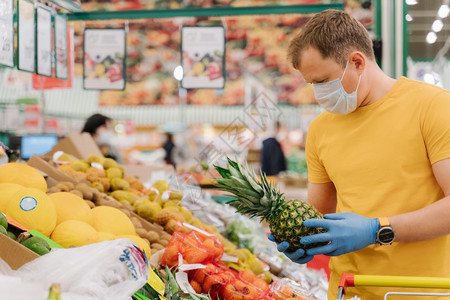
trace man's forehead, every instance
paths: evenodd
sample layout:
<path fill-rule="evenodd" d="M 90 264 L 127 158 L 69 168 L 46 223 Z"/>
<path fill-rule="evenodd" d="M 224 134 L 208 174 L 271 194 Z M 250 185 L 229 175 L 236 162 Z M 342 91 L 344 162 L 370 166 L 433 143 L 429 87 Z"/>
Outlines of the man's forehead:
<path fill-rule="evenodd" d="M 317 50 L 317 53 L 308 53 L 302 52 L 300 58 L 299 68 L 298 69 L 305 81 L 310 82 L 316 82 L 321 81 L 339 69 L 339 65 L 334 61 L 330 58 L 323 58 L 321 54 Z"/>

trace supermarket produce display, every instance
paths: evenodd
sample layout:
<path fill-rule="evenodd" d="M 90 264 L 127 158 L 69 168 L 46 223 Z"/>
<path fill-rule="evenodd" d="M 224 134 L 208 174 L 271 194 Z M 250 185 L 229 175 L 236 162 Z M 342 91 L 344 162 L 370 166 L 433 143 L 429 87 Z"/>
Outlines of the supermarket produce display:
<path fill-rule="evenodd" d="M 312 86 L 295 74 L 286 57 L 286 49 L 290 41 L 317 10 L 337 4 L 319 0 L 282 0 L 270 1 L 248 0 L 181 0 L 159 1 L 125 0 L 103 1 L 74 1 L 81 14 L 72 11 L 65 0 L 51 1 L 52 12 L 61 16 L 67 12 L 69 22 L 62 32 L 67 31 L 68 69 L 71 74 L 68 79 L 44 78 L 33 73 L 29 80 L 46 82 L 39 88 L 70 87 L 76 95 L 79 78 L 116 81 L 125 78 L 128 86 L 123 90 L 82 91 L 99 99 L 94 106 L 115 118 L 109 133 L 115 132 L 114 141 L 99 140 L 88 134 L 77 134 L 84 111 L 63 125 L 63 117 L 45 115 L 54 108 L 46 106 L 46 91 L 41 92 L 42 99 L 24 97 L 9 107 L 0 107 L 8 127 L 0 137 L 0 298 L 10 299 L 65 300 L 124 299 L 153 300 L 160 299 L 263 300 L 317 300 L 326 299 L 329 277 L 328 258 L 320 255 L 307 264 L 295 264 L 279 250 L 273 240 L 289 242 L 292 249 L 306 247 L 299 243 L 300 237 L 320 231 L 302 226 L 303 221 L 323 216 L 298 196 L 288 197 L 279 190 L 288 187 L 305 190 L 307 171 L 303 146 L 306 122 L 294 135 L 295 142 L 286 134 L 281 144 L 287 154 L 288 170 L 273 178 L 253 172 L 259 160 L 259 139 L 269 134 L 270 124 L 252 124 L 247 116 L 230 124 L 193 124 L 180 114 L 173 118 L 187 130 L 175 132 L 176 147 L 181 148 L 181 135 L 192 156 L 174 165 L 161 165 L 158 160 L 135 159 L 133 150 L 158 152 L 163 134 L 171 132 L 158 121 L 149 121 L 150 126 L 141 128 L 109 106 L 165 105 L 170 107 L 180 104 L 229 106 L 230 112 L 253 101 L 245 113 L 252 119 L 262 117 L 253 98 L 265 93 L 284 109 L 303 104 L 315 104 Z M 222 16 L 176 16 L 172 18 L 77 20 L 83 13 L 131 10 L 176 10 L 187 13 L 189 9 L 207 9 L 216 6 L 230 9 L 231 15 Z M 186 26 L 214 26 L 222 28 L 225 36 L 220 36 L 221 46 L 210 51 L 198 45 L 185 52 L 182 29 Z M 118 29 L 125 34 L 124 53 L 106 47 L 99 41 L 96 50 L 86 49 L 86 29 Z M 310 4 L 305 13 L 234 14 L 232 7 Z M 182 82 L 173 70 L 177 67 L 185 68 L 184 76 L 196 80 L 200 78 L 221 79 L 225 82 L 224 89 L 181 89 Z M 127 158 L 124 164 L 102 156 L 99 148 L 110 142 L 134 148 L 120 150 Z M 26 145 L 24 136 L 45 135 L 51 129 L 52 151 L 38 144 Z M 241 162 L 248 161 L 252 166 L 228 159 L 227 167 L 220 167 L 211 161 L 216 149 L 226 156 L 238 154 Z M 246 135 L 255 135 L 242 151 L 235 151 Z M 348 0 L 345 9 L 361 7 L 360 2 Z M 9 83 L 22 77 L 12 73 L 4 78 Z M 140 145 L 137 139 L 145 140 L 148 145 Z M 309 117 L 317 113 L 314 107 Z"/>
<path fill-rule="evenodd" d="M 209 191 L 202 193 L 199 198 L 188 190 L 186 185 L 174 185 L 172 180 L 159 180 L 149 183 L 124 173 L 125 167 L 112 160 L 96 155 L 91 155 L 85 160 L 79 159 L 68 153 L 60 152 L 56 155 L 38 157 L 54 170 L 52 177 L 24 163 L 11 163 L 0 166 L 0 173 L 10 172 L 26 174 L 26 177 L 2 176 L 0 184 L 0 208 L 0 231 L 8 240 L 32 251 L 35 256 L 14 270 L 9 269 L 4 259 L 6 249 L 0 249 L 0 270 L 7 269 L 8 273 L 0 272 L 0 277 L 7 276 L 19 277 L 25 282 L 38 286 L 42 293 L 50 295 L 58 294 L 57 284 L 61 295 L 84 296 L 94 291 L 98 295 L 108 295 L 108 291 L 98 280 L 77 292 L 64 280 L 72 280 L 70 271 L 64 278 L 22 276 L 34 266 L 41 266 L 34 274 L 44 271 L 41 265 L 53 265 L 57 274 L 65 266 L 59 260 L 67 255 L 76 260 L 96 249 L 134 246 L 138 251 L 125 252 L 127 257 L 133 253 L 134 265 L 123 259 L 124 266 L 116 268 L 127 268 L 136 272 L 135 283 L 123 291 L 125 299 L 157 299 L 160 294 L 169 299 L 277 299 L 289 294 L 294 299 L 318 299 L 326 293 L 327 280 L 325 273 L 297 265 L 294 271 L 289 272 L 288 261 L 265 236 L 266 232 L 258 221 L 241 216 L 242 221 L 260 229 L 250 232 L 233 225 L 238 215 L 232 204 L 214 201 Z M 89 267 L 90 271 L 107 267 L 102 260 L 93 259 L 100 254 L 92 253 Z M 248 240 L 258 242 L 258 246 L 238 242 L 234 236 L 247 235 L 253 236 Z M 80 272 L 79 268 L 74 267 L 73 272 Z M 82 276 L 86 281 L 90 277 Z"/>

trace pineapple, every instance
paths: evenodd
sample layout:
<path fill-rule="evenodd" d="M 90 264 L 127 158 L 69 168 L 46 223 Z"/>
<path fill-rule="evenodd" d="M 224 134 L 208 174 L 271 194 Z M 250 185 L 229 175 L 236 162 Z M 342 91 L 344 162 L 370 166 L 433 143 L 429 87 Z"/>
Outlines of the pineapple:
<path fill-rule="evenodd" d="M 312 218 L 323 218 L 322 214 L 312 206 L 306 202 L 296 199 L 286 201 L 284 196 L 272 183 L 268 183 L 266 176 L 261 171 L 261 177 L 260 182 L 256 180 L 257 176 L 254 172 L 232 160 L 228 159 L 228 169 L 222 168 L 218 166 L 215 167 L 222 178 L 217 178 L 216 187 L 221 190 L 229 192 L 235 195 L 238 198 L 227 203 L 236 208 L 239 213 L 245 214 L 251 217 L 259 217 L 268 223 L 271 231 L 276 240 L 280 242 L 287 241 L 290 245 L 289 250 L 292 251 L 299 248 L 306 249 L 323 245 L 325 243 L 304 245 L 300 243 L 300 239 L 304 236 L 323 232 L 323 229 L 309 228 L 303 226 L 303 221 Z"/>

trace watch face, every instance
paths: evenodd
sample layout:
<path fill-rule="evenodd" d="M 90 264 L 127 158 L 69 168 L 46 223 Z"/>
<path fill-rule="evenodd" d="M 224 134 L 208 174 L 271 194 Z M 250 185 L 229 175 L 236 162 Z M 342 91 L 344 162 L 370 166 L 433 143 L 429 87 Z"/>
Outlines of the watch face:
<path fill-rule="evenodd" d="M 378 239 L 380 243 L 385 244 L 391 244 L 393 241 L 395 237 L 395 234 L 392 228 L 390 227 L 383 227 L 379 230 L 378 235 Z"/>

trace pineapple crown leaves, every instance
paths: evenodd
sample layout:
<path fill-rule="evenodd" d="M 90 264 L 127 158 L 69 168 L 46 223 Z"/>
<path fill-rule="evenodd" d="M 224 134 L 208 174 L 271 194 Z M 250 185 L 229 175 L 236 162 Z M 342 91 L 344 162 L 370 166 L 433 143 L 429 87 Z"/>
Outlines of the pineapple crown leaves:
<path fill-rule="evenodd" d="M 234 207 L 241 213 L 254 217 L 258 216 L 264 219 L 269 219 L 276 215 L 278 203 L 284 200 L 283 194 L 278 191 L 275 185 L 267 181 L 266 175 L 262 172 L 260 174 L 260 181 L 258 181 L 255 172 L 249 168 L 247 163 L 243 166 L 228 158 L 228 169 L 218 166 L 214 166 L 222 178 L 216 178 L 216 187 L 221 190 L 229 192 L 237 196 L 237 199 L 227 202 Z"/>

